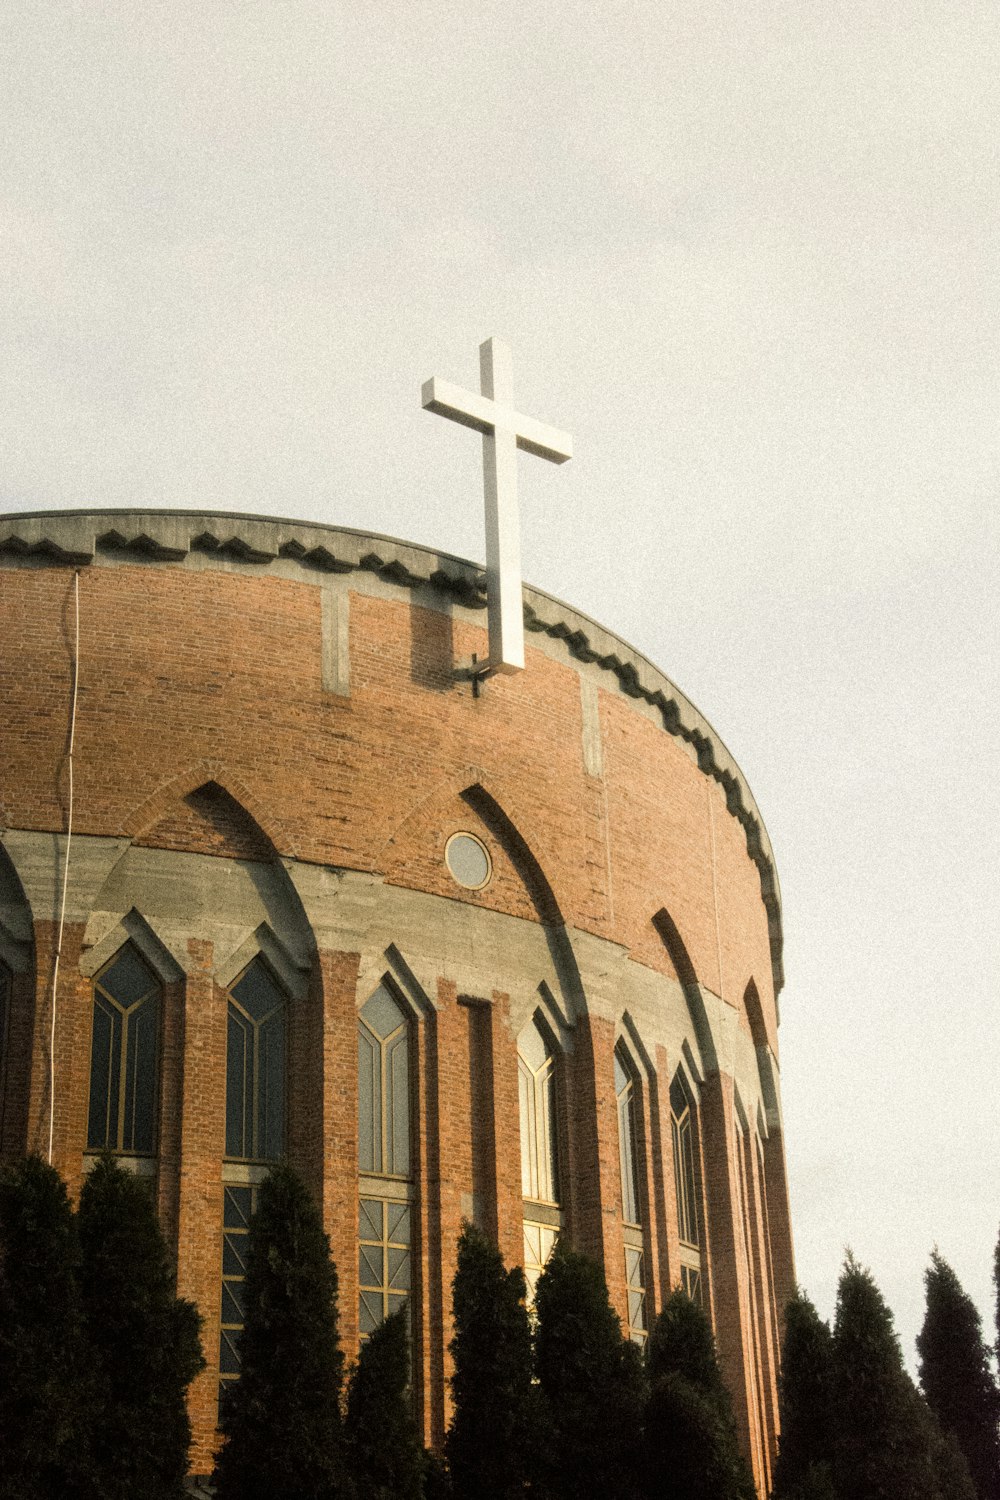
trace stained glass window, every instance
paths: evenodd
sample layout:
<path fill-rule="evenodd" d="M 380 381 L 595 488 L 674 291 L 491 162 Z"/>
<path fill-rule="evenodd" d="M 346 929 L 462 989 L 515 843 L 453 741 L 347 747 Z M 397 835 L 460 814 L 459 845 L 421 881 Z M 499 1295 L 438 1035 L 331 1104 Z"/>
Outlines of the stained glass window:
<path fill-rule="evenodd" d="M 556 1085 L 552 1047 L 537 1020 L 533 1019 L 521 1032 L 518 1043 L 519 1090 L 522 1179 L 522 1196 L 529 1200 L 556 1204 L 559 1200 L 557 1137 Z"/>
<path fill-rule="evenodd" d="M 407 1178 L 410 1173 L 410 1118 L 409 1037 L 405 1011 L 383 983 L 375 991 L 360 1012 L 358 1032 L 359 1108 L 359 1165 L 362 1172 L 385 1176 Z"/>
<path fill-rule="evenodd" d="M 90 1087 L 87 1144 L 88 1150 L 107 1150 L 149 1156 L 155 1150 L 161 984 L 130 942 L 102 970 L 94 982 Z"/>
<path fill-rule="evenodd" d="M 257 957 L 229 989 L 226 1103 L 226 1157 L 237 1160 L 277 1160 L 284 1152 L 285 1111 L 286 999 L 265 960 Z"/>
<path fill-rule="evenodd" d="M 703 1305 L 702 1263 L 698 1184 L 696 1123 L 690 1098 L 679 1072 L 675 1075 L 670 1091 L 675 1182 L 677 1209 L 681 1280 L 682 1289 L 695 1301 Z"/>
<path fill-rule="evenodd" d="M 389 1315 L 405 1304 L 411 1292 L 411 1204 L 406 1201 L 361 1197 L 359 1216 L 359 1321 L 361 1338 L 365 1338 Z"/>
<path fill-rule="evenodd" d="M 250 1221 L 256 1206 L 257 1187 L 246 1185 L 225 1185 L 224 1189 L 223 1248 L 219 1375 L 220 1379 L 220 1396 L 224 1394 L 226 1384 L 237 1379 L 242 1369 L 239 1342 L 245 1319 L 244 1287 L 246 1272 L 246 1259 Z"/>
<path fill-rule="evenodd" d="M 411 1301 L 414 1190 L 412 1185 L 410 1023 L 407 1009 L 386 982 L 377 987 L 358 1014 L 358 1042 L 359 1168 L 363 1175 L 359 1207 L 359 1327 L 362 1341 L 391 1313 Z"/>
<path fill-rule="evenodd" d="M 636 1107 L 636 1089 L 630 1060 L 620 1045 L 614 1053 L 614 1069 L 618 1116 L 619 1145 L 623 1219 L 627 1224 L 638 1225 L 642 1222 L 639 1190 Z"/>
<path fill-rule="evenodd" d="M 639 1246 L 625 1244 L 625 1255 L 628 1325 L 628 1336 L 635 1344 L 644 1345 L 647 1338 L 646 1291 L 645 1282 L 645 1251 Z"/>
<path fill-rule="evenodd" d="M 700 1244 L 695 1162 L 695 1147 L 691 1106 L 679 1077 L 675 1077 L 671 1090 L 672 1127 L 679 1238 L 683 1243 L 696 1247 Z"/>

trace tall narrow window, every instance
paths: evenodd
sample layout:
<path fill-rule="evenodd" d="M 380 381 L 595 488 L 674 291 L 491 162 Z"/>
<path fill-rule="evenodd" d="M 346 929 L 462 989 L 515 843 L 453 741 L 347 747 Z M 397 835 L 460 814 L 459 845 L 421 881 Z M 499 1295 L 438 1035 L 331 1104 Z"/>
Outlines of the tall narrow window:
<path fill-rule="evenodd" d="M 614 1078 L 617 1103 L 623 1228 L 629 1338 L 640 1345 L 646 1343 L 647 1333 L 644 1234 L 639 1169 L 638 1084 L 627 1049 L 620 1043 L 614 1051 Z"/>
<path fill-rule="evenodd" d="M 270 1161 L 279 1159 L 284 1152 L 285 1121 L 286 997 L 266 962 L 258 956 L 229 989 L 226 1100 L 226 1156 L 231 1160 Z"/>
<path fill-rule="evenodd" d="M 133 945 L 128 942 L 100 972 L 94 982 L 91 1064 L 87 1149 L 91 1151 L 110 1150 L 124 1155 L 149 1156 L 155 1152 L 161 985 Z"/>
<path fill-rule="evenodd" d="M 695 1124 L 691 1101 L 679 1072 L 674 1078 L 670 1091 L 675 1180 L 680 1258 L 681 1284 L 687 1294 L 700 1304 L 703 1300 L 700 1219 L 698 1198 Z"/>
<path fill-rule="evenodd" d="M 558 1130 L 554 1050 L 539 1019 L 533 1018 L 523 1029 L 518 1039 L 519 1105 L 524 1231 L 524 1269 L 531 1300 L 539 1276 L 552 1250 L 562 1222 L 560 1203 L 557 1142 Z"/>
<path fill-rule="evenodd" d="M 385 982 L 374 991 L 358 1015 L 359 1170 L 361 1174 L 359 1213 L 359 1328 L 363 1340 L 393 1311 L 406 1303 L 411 1291 L 413 1198 L 411 1138 L 410 1029 L 406 1010 Z"/>
<path fill-rule="evenodd" d="M 241 1366 L 239 1343 L 243 1327 L 243 1288 L 247 1239 L 260 1183 L 266 1174 L 267 1164 L 278 1160 L 284 1153 L 286 1084 L 285 1073 L 287 1013 L 286 995 L 264 958 L 256 957 L 229 988 L 227 1046 L 225 1163 L 223 1167 L 223 1250 L 220 1339 L 220 1396 L 239 1375 Z"/>

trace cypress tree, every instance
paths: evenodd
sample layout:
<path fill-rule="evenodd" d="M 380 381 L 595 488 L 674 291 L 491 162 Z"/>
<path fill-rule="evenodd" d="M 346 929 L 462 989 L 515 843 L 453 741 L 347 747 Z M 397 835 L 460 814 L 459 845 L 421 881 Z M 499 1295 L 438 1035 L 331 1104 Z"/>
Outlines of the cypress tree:
<path fill-rule="evenodd" d="M 554 1500 L 571 1497 L 580 1500 L 635 1492 L 641 1467 L 644 1377 L 635 1347 L 623 1341 L 619 1319 L 610 1305 L 603 1270 L 596 1262 L 558 1242 L 536 1286 L 535 1367 L 546 1411 L 545 1423 L 550 1444 L 545 1465 L 544 1492 Z"/>
<path fill-rule="evenodd" d="M 192 1433 L 186 1407 L 187 1386 L 204 1365 L 199 1338 L 200 1316 L 192 1303 L 176 1298 L 174 1278 L 149 1191 L 141 1181 L 107 1154 L 98 1161 L 83 1185 L 78 1218 L 81 1253 L 81 1285 L 84 1325 L 100 1403 L 94 1420 L 91 1462 L 103 1500 L 181 1500 Z"/>
<path fill-rule="evenodd" d="M 945 1464 L 938 1425 L 905 1371 L 891 1315 L 870 1273 L 848 1255 L 839 1284 L 833 1344 L 833 1391 L 835 1407 L 834 1480 L 840 1500 L 893 1500 L 904 1495 L 909 1500 L 968 1500 L 968 1475 Z M 947 1482 L 952 1491 L 942 1496 L 942 1485 Z"/>
<path fill-rule="evenodd" d="M 521 1268 L 506 1270 L 498 1248 L 478 1229 L 467 1222 L 459 1239 L 457 1269 L 453 1284 L 454 1335 L 450 1347 L 455 1369 L 451 1378 L 453 1414 L 445 1445 L 456 1500 L 510 1500 L 525 1494 L 537 1432 L 537 1402 L 532 1383 L 531 1334 L 525 1303 L 525 1280 Z"/>
<path fill-rule="evenodd" d="M 787 1304 L 779 1386 L 780 1446 L 774 1473 L 773 1500 L 804 1500 L 805 1496 L 833 1495 L 831 1466 L 833 1441 L 832 1376 L 832 1336 L 828 1324 L 820 1319 L 810 1299 L 800 1289 Z"/>
<path fill-rule="evenodd" d="M 399 1309 L 375 1329 L 363 1346 L 349 1382 L 346 1417 L 346 1434 L 350 1464 L 358 1500 L 419 1500 L 423 1493 L 424 1457 L 418 1438 L 409 1395 L 409 1344 L 406 1309 Z"/>
<path fill-rule="evenodd" d="M 970 1297 L 964 1292 L 954 1272 L 935 1249 L 926 1276 L 926 1316 L 917 1340 L 921 1384 L 925 1395 L 944 1432 L 953 1434 L 966 1460 L 980 1500 L 1000 1500 L 1000 1397 L 990 1364 L 990 1356 L 983 1339 L 980 1316 Z"/>
<path fill-rule="evenodd" d="M 73 1500 L 97 1496 L 87 1478 L 88 1445 L 92 1424 L 94 1387 L 86 1354 L 79 1290 L 79 1247 L 75 1221 L 64 1183 L 54 1169 L 34 1155 L 0 1174 L 0 1487 L 4 1500 L 48 1500 L 57 1496 Z"/>
<path fill-rule="evenodd" d="M 732 1402 L 721 1375 L 710 1325 L 704 1311 L 680 1289 L 670 1295 L 654 1326 L 649 1343 L 647 1360 L 650 1388 L 645 1415 L 645 1467 L 647 1488 L 652 1495 L 675 1495 L 686 1500 L 756 1500 L 752 1478 L 739 1449 Z"/>
<path fill-rule="evenodd" d="M 289 1166 L 279 1163 L 262 1183 L 248 1238 L 244 1330 L 241 1338 L 242 1372 L 222 1406 L 220 1425 L 224 1440 L 217 1459 L 214 1478 L 218 1500 L 271 1500 L 287 1494 L 298 1500 L 333 1500 L 353 1493 L 346 1473 L 340 1405 L 343 1363 L 337 1332 L 337 1278 L 319 1215 L 303 1182 Z"/>

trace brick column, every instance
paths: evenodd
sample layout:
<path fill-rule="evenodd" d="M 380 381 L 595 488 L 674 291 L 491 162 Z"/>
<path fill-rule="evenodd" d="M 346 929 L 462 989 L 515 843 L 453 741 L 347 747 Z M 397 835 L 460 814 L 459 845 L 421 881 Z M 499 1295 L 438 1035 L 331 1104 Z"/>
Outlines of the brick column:
<path fill-rule="evenodd" d="M 85 925 L 66 922 L 59 965 L 54 1057 L 55 1096 L 52 1163 L 64 1178 L 74 1198 L 78 1194 L 82 1176 L 83 1147 L 86 1139 L 89 1098 L 88 1093 L 92 1026 L 90 981 L 79 976 L 79 962 Z M 50 1032 L 52 1017 L 52 974 L 58 924 L 46 922 L 37 924 L 38 964 L 36 974 L 36 997 L 29 1097 L 28 1149 L 47 1158 L 49 1143 L 50 1069 Z"/>
<path fill-rule="evenodd" d="M 313 1118 L 301 1111 L 296 1141 L 321 1176 L 320 1199 L 324 1228 L 329 1238 L 339 1283 L 338 1306 L 340 1339 L 348 1362 L 356 1355 L 358 1344 L 358 1223 L 357 992 L 359 954 L 321 950 L 319 957 L 320 1006 L 315 1017 L 318 1026 L 306 1028 L 310 1035 L 320 1029 L 316 1082 L 321 1088 L 321 1109 Z"/>
<path fill-rule="evenodd" d="M 716 1340 L 723 1377 L 733 1399 L 741 1448 L 751 1463 L 758 1488 L 762 1487 L 762 1479 L 751 1329 L 750 1290 L 742 1247 L 742 1230 L 737 1218 L 739 1198 L 735 1174 L 740 1169 L 734 1153 L 735 1144 L 733 1079 L 716 1071 L 708 1075 L 700 1092 L 699 1115 L 705 1193 L 708 1210 L 708 1252 Z"/>
<path fill-rule="evenodd" d="M 207 1368 L 194 1380 L 188 1398 L 193 1430 L 191 1468 L 194 1473 L 209 1473 L 213 1464 L 217 1414 L 222 1245 L 222 1190 L 221 1168 L 225 1139 L 225 1100 L 227 1013 L 225 994 L 214 985 L 212 943 L 194 939 L 188 941 L 189 965 L 184 1001 L 184 1047 L 181 1095 L 180 1186 L 177 1251 L 178 1294 L 195 1301 L 203 1317 L 202 1342 Z"/>
<path fill-rule="evenodd" d="M 492 1155 L 491 1210 L 494 1217 L 492 1232 L 498 1243 L 505 1265 L 509 1268 L 523 1263 L 522 1201 L 519 1082 L 516 1042 L 511 1034 L 509 994 L 494 990 L 492 1007 L 485 1018 L 488 1023 L 488 1070 L 484 1079 L 484 1088 L 492 1117 Z"/>

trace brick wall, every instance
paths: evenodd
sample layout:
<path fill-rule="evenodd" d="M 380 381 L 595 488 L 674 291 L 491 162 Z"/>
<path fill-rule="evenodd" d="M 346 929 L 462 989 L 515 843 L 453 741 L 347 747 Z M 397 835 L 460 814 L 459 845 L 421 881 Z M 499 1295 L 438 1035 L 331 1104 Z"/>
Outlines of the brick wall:
<path fill-rule="evenodd" d="M 245 571 L 126 565 L 85 569 L 80 576 L 80 680 L 75 751 L 75 833 L 170 852 L 253 867 L 278 860 L 345 871 L 383 891 L 437 898 L 441 933 L 421 941 L 425 999 L 413 1009 L 416 1399 L 426 1440 L 440 1443 L 447 1423 L 451 1284 L 461 1220 L 473 1216 L 497 1238 L 509 1263 L 521 1258 L 521 1197 L 515 1032 L 532 1001 L 501 960 L 509 934 L 543 925 L 567 992 L 559 997 L 573 1044 L 557 1061 L 564 1224 L 575 1245 L 604 1260 L 614 1307 L 626 1314 L 613 1052 L 626 1008 L 644 1031 L 641 1162 L 650 1302 L 659 1302 L 680 1279 L 668 1089 L 684 1043 L 700 1061 L 701 1166 L 707 1207 L 707 1292 L 745 1443 L 762 1484 L 774 1446 L 777 1313 L 794 1280 L 781 1132 L 772 1128 L 740 1222 L 734 1123 L 733 1036 L 778 1050 L 767 914 L 743 829 L 686 744 L 637 708 L 606 673 L 598 692 L 603 773 L 585 765 L 580 670 L 554 648 L 529 645 L 526 672 L 491 680 L 479 698 L 454 674 L 455 661 L 486 653 L 483 628 L 458 614 L 417 606 L 400 590 L 359 581 L 350 598 L 350 694 L 323 689 L 320 591 L 309 581 Z M 158 1201 L 163 1224 L 176 1249 L 179 1290 L 202 1308 L 207 1369 L 192 1389 L 196 1472 L 211 1467 L 217 1389 L 226 1009 L 213 942 L 193 930 L 178 961 L 186 977 L 165 987 L 161 1059 Z M 288 1150 L 318 1196 L 340 1276 L 340 1328 L 349 1357 L 357 1347 L 357 1116 L 355 1027 L 364 935 L 315 941 L 304 994 L 291 1012 Z M 71 654 L 68 615 L 72 573 L 58 565 L 0 571 L 0 801 L 10 830 L 47 835 L 64 829 Z M 35 976 L 14 976 L 2 1152 L 47 1148 L 54 902 L 34 890 Z M 55 1052 L 54 1160 L 78 1191 L 84 1164 L 92 983 L 79 971 L 92 913 L 82 909 L 67 923 L 61 953 Z M 490 849 L 494 876 L 481 892 L 457 887 L 443 860 L 447 838 L 458 829 L 475 830 Z M 713 1062 L 699 1053 L 696 1027 L 682 1005 L 682 984 L 700 986 L 712 1026 L 732 1037 Z M 653 916 L 668 911 L 693 973 L 680 974 Z M 613 970 L 654 998 L 643 1001 L 607 980 Z M 484 985 L 480 952 L 502 954 Z M 742 1001 L 750 983 L 758 996 L 753 1018 Z M 743 1247 L 749 1234 L 756 1249 L 748 1272 Z"/>

